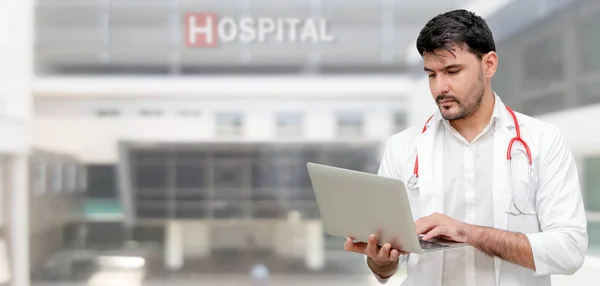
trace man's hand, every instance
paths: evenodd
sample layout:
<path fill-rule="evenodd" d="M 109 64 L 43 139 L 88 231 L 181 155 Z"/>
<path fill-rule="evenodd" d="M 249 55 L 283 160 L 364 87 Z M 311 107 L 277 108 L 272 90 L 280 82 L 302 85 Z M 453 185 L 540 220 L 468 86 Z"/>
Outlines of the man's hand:
<path fill-rule="evenodd" d="M 428 240 L 437 237 L 462 243 L 467 242 L 469 232 L 472 231 L 473 226 L 459 221 L 442 214 L 434 213 L 434 214 L 421 218 L 416 221 L 416 229 L 418 234 L 424 234 L 423 240 Z"/>
<path fill-rule="evenodd" d="M 381 247 L 377 245 L 377 236 L 373 233 L 369 238 L 368 243 L 362 242 L 354 242 L 352 238 L 347 238 L 343 248 L 347 251 L 366 255 L 369 268 L 377 275 L 381 278 L 387 278 L 393 275 L 397 267 L 398 261 L 398 257 L 402 254 L 409 254 L 406 252 L 395 249 L 393 249 L 390 243 L 386 243 Z"/>
<path fill-rule="evenodd" d="M 427 240 L 436 237 L 469 244 L 492 257 L 499 257 L 504 260 L 517 264 L 535 271 L 536 268 L 530 243 L 525 234 L 516 232 L 511 232 L 493 228 L 473 225 L 461 222 L 442 214 L 435 213 L 429 216 L 423 217 L 416 221 L 416 227 L 418 234 L 424 234 L 423 240 Z"/>

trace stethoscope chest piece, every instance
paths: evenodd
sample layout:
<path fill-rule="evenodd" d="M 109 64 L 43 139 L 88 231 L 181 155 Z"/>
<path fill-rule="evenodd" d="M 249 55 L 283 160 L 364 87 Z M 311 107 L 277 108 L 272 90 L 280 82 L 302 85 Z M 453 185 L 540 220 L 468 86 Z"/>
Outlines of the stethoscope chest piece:
<path fill-rule="evenodd" d="M 410 178 L 407 183 L 407 188 L 410 190 L 415 191 L 419 189 L 418 182 L 418 176 L 415 174 L 413 174 Z"/>

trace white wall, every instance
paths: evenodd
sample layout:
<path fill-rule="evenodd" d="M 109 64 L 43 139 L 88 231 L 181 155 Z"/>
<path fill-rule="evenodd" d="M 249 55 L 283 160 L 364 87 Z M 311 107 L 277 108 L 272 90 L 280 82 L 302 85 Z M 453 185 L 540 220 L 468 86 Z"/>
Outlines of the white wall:
<path fill-rule="evenodd" d="M 254 237 L 254 247 L 259 248 L 272 250 L 278 255 L 291 258 L 303 258 L 306 254 L 308 245 L 307 234 L 307 230 L 310 225 L 314 225 L 316 221 L 306 220 L 301 220 L 297 222 L 292 222 L 285 220 L 272 219 L 254 220 L 249 220 L 235 219 L 237 220 L 224 221 L 212 224 L 205 221 L 194 221 L 180 222 L 184 228 L 183 246 L 185 250 L 185 258 L 198 258 L 210 254 L 211 250 L 227 249 L 231 248 L 244 249 L 248 246 L 248 239 L 250 235 Z M 318 231 L 318 236 L 324 239 L 324 233 L 321 227 Z M 320 241 L 319 248 L 324 248 L 323 241 Z"/>
<path fill-rule="evenodd" d="M 0 142 L 0 152 L 14 153 L 28 151 L 30 139 L 29 129 L 32 112 L 31 108 L 32 66 L 32 13 L 33 1 L 12 1 L 0 1 L 0 134 L 2 134 Z"/>
<path fill-rule="evenodd" d="M 382 142 L 392 133 L 393 113 L 399 110 L 405 110 L 407 104 L 401 97 L 366 95 L 364 99 L 342 100 L 337 98 L 308 100 L 302 99 L 267 99 L 247 100 L 225 99 L 220 100 L 198 99 L 176 100 L 159 99 L 150 101 L 138 100 L 109 101 L 103 100 L 51 99 L 37 100 L 34 136 L 35 147 L 73 154 L 88 163 L 109 163 L 117 161 L 117 143 L 124 140 L 131 141 L 164 142 L 191 142 L 230 141 L 255 142 L 276 140 L 274 124 L 276 114 L 283 111 L 300 112 L 304 114 L 304 134 L 301 140 L 312 141 L 327 141 L 338 140 L 336 132 L 335 112 L 345 110 L 356 110 L 364 112 L 364 137 L 357 140 L 373 140 Z M 216 138 L 214 127 L 214 114 L 220 110 L 227 111 L 241 111 L 245 117 L 244 135 L 240 138 Z M 115 107 L 123 111 L 123 116 L 115 118 L 100 118 L 95 116 L 95 110 L 101 107 Z M 143 118 L 136 114 L 140 108 L 155 107 L 165 110 L 166 115 L 156 118 Z M 202 113 L 199 117 L 185 118 L 176 116 L 176 112 L 183 107 L 200 109 Z"/>
<path fill-rule="evenodd" d="M 539 118 L 557 125 L 569 143 L 573 151 L 577 156 L 594 155 L 600 155 L 600 126 L 595 122 L 600 112 L 600 104 L 590 106 L 541 116 Z"/>
<path fill-rule="evenodd" d="M 123 76 L 115 77 L 97 76 L 68 76 L 35 78 L 34 93 L 39 98 L 59 96 L 73 98 L 89 98 L 100 97 L 106 99 L 121 98 L 151 98 L 168 96 L 173 99 L 186 96 L 201 96 L 207 98 L 220 98 L 233 95 L 237 97 L 249 99 L 270 98 L 276 97 L 283 98 L 293 98 L 297 96 L 304 98 L 326 98 L 332 95 L 338 95 L 344 98 L 364 98 L 368 95 L 389 94 L 395 94 L 400 97 L 404 96 L 414 82 L 409 77 L 401 76 L 357 76 L 322 76 L 294 77 L 286 76 L 258 77 L 254 76 L 244 77 L 207 77 Z"/>
<path fill-rule="evenodd" d="M 410 97 L 410 111 L 408 121 L 409 125 L 423 126 L 427 120 L 437 109 L 436 105 L 430 90 L 429 85 L 428 77 L 424 76 L 415 81 L 415 83 L 413 86 L 413 90 Z"/>

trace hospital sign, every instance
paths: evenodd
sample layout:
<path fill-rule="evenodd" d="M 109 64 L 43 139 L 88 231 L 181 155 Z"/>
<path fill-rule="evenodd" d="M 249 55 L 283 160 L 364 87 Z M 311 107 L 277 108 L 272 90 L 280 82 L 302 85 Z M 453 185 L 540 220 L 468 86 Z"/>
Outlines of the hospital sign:
<path fill-rule="evenodd" d="M 185 42 L 188 47 L 199 48 L 213 48 L 218 46 L 223 43 L 230 43 L 234 42 L 241 43 L 255 43 L 270 42 L 274 41 L 282 43 L 316 43 L 331 42 L 335 41 L 335 37 L 329 32 L 329 22 L 325 19 L 303 18 L 275 18 L 263 17 L 259 18 L 245 17 L 237 19 L 230 17 L 221 17 L 215 13 L 186 13 L 184 18 L 185 22 Z"/>

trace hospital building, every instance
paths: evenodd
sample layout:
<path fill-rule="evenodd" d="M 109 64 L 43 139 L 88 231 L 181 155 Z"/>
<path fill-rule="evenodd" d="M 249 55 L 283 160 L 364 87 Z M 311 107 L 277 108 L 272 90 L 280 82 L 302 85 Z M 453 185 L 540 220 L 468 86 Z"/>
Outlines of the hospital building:
<path fill-rule="evenodd" d="M 362 0 L 340 1 L 308 0 L 297 1 L 85 0 L 0 0 L 0 210 L 0 237 L 6 244 L 0 251 L 0 267 L 5 260 L 8 269 L 0 269 L 0 285 L 63 285 L 61 281 L 88 281 L 107 260 L 126 265 L 142 261 L 149 281 L 166 273 L 226 273 L 227 258 L 236 261 L 231 272 L 244 276 L 246 267 L 257 261 L 273 263 L 272 270 L 291 282 L 283 264 L 303 273 L 333 273 L 368 274 L 365 262 L 343 253 L 344 240 L 325 233 L 305 164 L 314 162 L 376 174 L 387 138 L 413 125 L 421 126 L 436 109 L 415 43 L 419 31 L 431 17 L 456 8 L 468 8 L 486 19 L 495 36 L 500 65 L 491 85 L 503 102 L 517 111 L 557 124 L 576 155 L 588 220 L 590 264 L 584 265 L 581 276 L 600 269 L 600 230 L 600 128 L 594 117 L 600 113 L 600 31 L 600 2 L 579 0 L 476 0 L 376 1 Z M 223 17 L 326 18 L 335 41 L 320 43 L 229 43 L 209 48 L 186 46 L 184 14 L 210 12 Z M 2 282 L 2 270 L 11 275 L 9 281 Z M 75 261 L 88 267 L 78 272 Z M 91 272 L 85 279 L 76 275 Z"/>

